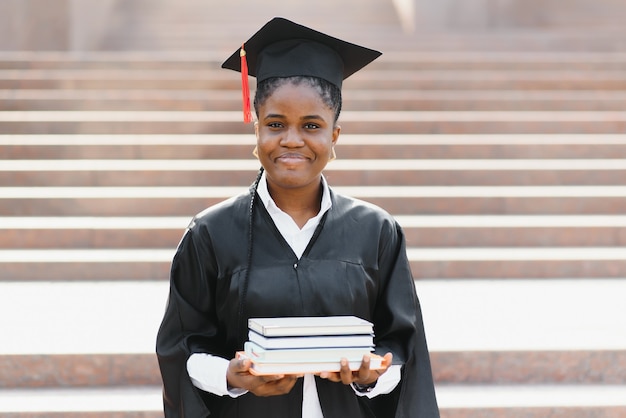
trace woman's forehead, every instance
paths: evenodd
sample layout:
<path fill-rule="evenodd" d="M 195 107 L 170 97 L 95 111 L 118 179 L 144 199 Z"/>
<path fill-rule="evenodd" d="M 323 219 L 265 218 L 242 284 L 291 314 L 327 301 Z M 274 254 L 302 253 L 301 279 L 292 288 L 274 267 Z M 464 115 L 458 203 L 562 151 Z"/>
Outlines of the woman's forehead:
<path fill-rule="evenodd" d="M 269 108 L 294 105 L 307 108 L 323 108 L 332 111 L 331 107 L 323 100 L 321 91 L 314 86 L 303 83 L 293 83 L 289 82 L 278 86 L 273 89 L 264 102 L 261 107 Z"/>

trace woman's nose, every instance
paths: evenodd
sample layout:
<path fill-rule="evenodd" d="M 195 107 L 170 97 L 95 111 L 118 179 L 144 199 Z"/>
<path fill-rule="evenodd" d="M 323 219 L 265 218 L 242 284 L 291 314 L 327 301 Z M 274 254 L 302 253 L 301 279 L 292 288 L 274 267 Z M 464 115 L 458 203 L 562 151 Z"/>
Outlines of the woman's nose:
<path fill-rule="evenodd" d="M 281 141 L 281 145 L 287 147 L 301 147 L 304 143 L 301 133 L 295 128 L 290 128 L 285 131 Z"/>

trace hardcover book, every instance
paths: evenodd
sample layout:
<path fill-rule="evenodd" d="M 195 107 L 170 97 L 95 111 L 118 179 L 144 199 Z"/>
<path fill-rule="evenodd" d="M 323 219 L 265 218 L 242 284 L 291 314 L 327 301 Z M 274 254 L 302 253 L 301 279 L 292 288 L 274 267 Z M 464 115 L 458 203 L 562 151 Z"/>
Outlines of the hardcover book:
<path fill-rule="evenodd" d="M 326 348 L 349 347 L 374 347 L 373 334 L 350 335 L 312 336 L 278 337 L 267 337 L 253 331 L 249 331 L 248 338 L 251 341 L 266 349 L 284 349 L 307 348 Z"/>
<path fill-rule="evenodd" d="M 354 334 L 373 334 L 373 323 L 354 316 L 327 316 L 325 317 L 288 317 L 266 318 L 250 318 L 248 322 L 249 329 L 267 337 L 280 336 L 327 335 Z"/>
<path fill-rule="evenodd" d="M 237 352 L 237 358 L 245 358 L 250 359 L 251 363 L 250 373 L 257 375 L 295 374 L 330 372 L 337 372 L 341 369 L 339 361 L 322 361 L 300 362 L 294 362 L 278 363 L 257 361 L 249 357 L 243 352 Z M 370 369 L 376 370 L 382 368 L 383 357 L 374 354 L 370 354 Z M 350 370 L 355 371 L 359 369 L 361 365 L 361 360 L 357 361 L 349 361 Z"/>
<path fill-rule="evenodd" d="M 361 361 L 364 355 L 372 353 L 372 347 L 351 347 L 329 348 L 308 348 L 286 349 L 266 349 L 251 341 L 247 341 L 244 345 L 244 351 L 247 356 L 255 361 L 280 363 L 287 362 L 309 362 L 313 360 L 334 362 L 338 361 L 342 358 L 346 358 L 350 361 Z"/>

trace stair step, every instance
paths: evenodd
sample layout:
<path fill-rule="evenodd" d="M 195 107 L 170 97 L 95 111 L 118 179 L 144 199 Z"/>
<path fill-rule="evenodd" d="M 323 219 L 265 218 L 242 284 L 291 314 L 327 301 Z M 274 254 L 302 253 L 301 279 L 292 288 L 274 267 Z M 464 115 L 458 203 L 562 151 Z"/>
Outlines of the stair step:
<path fill-rule="evenodd" d="M 564 51 L 576 53 L 587 51 L 608 52 L 621 52 L 624 48 L 620 40 L 624 38 L 624 32 L 615 27 L 603 28 L 594 25 L 588 30 L 581 31 L 578 27 L 572 30 L 538 30 L 538 28 L 517 28 L 514 34 L 499 31 L 481 30 L 476 32 L 468 30 L 452 31 L 448 34 L 441 31 L 419 31 L 411 37 L 401 32 L 401 27 L 396 24 L 392 27 L 392 33 L 384 33 L 390 28 L 369 30 L 372 22 L 368 22 L 368 31 L 363 31 L 362 27 L 337 33 L 337 25 L 322 27 L 324 23 L 329 24 L 326 18 L 316 23 L 314 27 L 345 39 L 389 52 L 410 50 L 421 51 L 446 51 L 473 50 L 490 52 L 495 51 L 539 51 L 543 52 Z M 139 50 L 163 50 L 167 51 L 194 50 L 200 57 L 206 50 L 228 50 L 227 54 L 232 52 L 232 38 L 240 39 L 242 33 L 249 31 L 250 26 L 231 27 L 231 15 L 228 27 L 211 25 L 215 29 L 209 38 L 205 30 L 200 33 L 189 33 L 185 36 L 175 37 L 165 33 L 168 29 L 167 25 L 155 26 L 141 39 L 119 39 L 104 47 L 114 49 Z M 223 32 L 225 36 L 219 37 L 219 32 Z M 257 14 L 255 21 L 259 23 Z M 336 12 L 335 7 L 330 13 Z M 237 15 L 240 10 L 232 14 Z"/>
<path fill-rule="evenodd" d="M 523 248 L 514 247 L 510 248 L 407 248 L 409 259 L 417 261 L 430 261 L 434 260 L 441 261 L 451 260 L 464 261 L 489 261 L 494 260 L 505 261 L 510 260 L 514 261 L 525 260 L 533 261 L 548 260 L 626 260 L 626 249 L 622 248 L 606 247 L 537 247 Z"/>
<path fill-rule="evenodd" d="M 81 387 L 134 386 L 158 386 L 161 382 L 156 355 L 152 353 L 116 353 L 32 354 L 28 353 L 20 354 L 0 354 L 0 388 L 8 389 L 23 388 L 58 388 Z M 26 369 L 31 373 L 23 373 Z"/>
<path fill-rule="evenodd" d="M 626 185 L 620 186 L 454 186 L 447 187 L 427 186 L 344 186 L 334 187 L 335 192 L 359 198 L 378 198 L 383 197 L 406 198 L 452 198 L 456 197 L 471 198 L 534 198 L 557 197 L 565 198 L 580 197 L 626 197 Z M 238 194 L 247 192 L 248 187 L 242 186 L 235 187 L 221 186 L 193 187 L 51 187 L 0 187 L 0 199 L 40 199 L 44 198 L 57 199 L 96 198 L 100 199 L 117 198 L 151 198 L 155 199 L 164 198 L 228 198 Z"/>
<path fill-rule="evenodd" d="M 20 191 L 21 197 L 15 196 L 15 191 L 0 188 L 0 216 L 191 216 L 233 195 L 223 196 L 157 196 L 159 188 L 153 188 L 152 195 L 132 197 L 128 196 L 133 190 L 115 194 L 101 191 L 87 191 L 88 196 L 80 196 L 76 191 L 68 191 L 64 189 L 28 192 Z M 570 196 L 499 196 L 495 194 L 491 196 L 425 196 L 394 196 L 374 197 L 352 195 L 384 208 L 392 214 L 411 213 L 442 215 L 477 215 L 481 214 L 506 215 L 611 215 L 626 213 L 626 196 L 576 196 L 573 190 Z M 67 196 L 52 196 L 54 191 L 61 191 Z M 89 189 L 76 187 L 71 189 Z M 234 188 L 241 192 L 242 188 Z"/>
<path fill-rule="evenodd" d="M 485 164 L 485 169 L 471 169 L 463 170 L 461 166 L 449 170 L 423 167 L 419 164 L 404 171 L 400 167 L 396 170 L 388 170 L 377 163 L 369 164 L 368 160 L 357 160 L 353 162 L 363 164 L 361 168 L 353 171 L 344 168 L 348 164 L 332 163 L 324 172 L 327 180 L 334 187 L 357 186 L 439 186 L 443 187 L 472 186 L 617 186 L 626 184 L 626 169 L 611 167 L 609 160 L 606 167 L 587 171 L 580 169 L 547 169 L 517 170 L 513 164 L 509 170 L 500 171 L 490 168 L 490 164 Z M 173 164 L 165 164 L 163 169 L 138 171 L 144 164 L 138 164 L 127 170 L 122 169 L 113 171 L 83 169 L 74 169 L 78 164 L 68 164 L 66 170 L 61 168 L 53 171 L 44 171 L 40 169 L 47 164 L 42 164 L 34 171 L 29 171 L 25 165 L 16 170 L 4 171 L 10 167 L 0 167 L 0 188 L 17 185 L 21 187 L 43 187 L 47 186 L 66 187 L 158 187 L 249 186 L 258 172 L 259 163 L 251 160 L 247 169 L 232 171 L 232 167 L 226 167 L 223 171 L 212 169 L 210 160 L 204 160 L 206 170 L 188 169 L 169 171 Z M 20 160 L 13 160 L 13 164 L 21 164 Z M 455 162 L 451 161 L 450 166 L 455 166 Z M 603 163 L 599 159 L 597 164 Z"/>
<path fill-rule="evenodd" d="M 565 279 L 550 280 L 515 279 L 511 280 L 421 280 L 416 282 L 417 293 L 420 298 L 431 352 L 510 351 L 582 351 L 626 350 L 626 334 L 614 331 L 621 329 L 626 312 L 623 296 L 626 289 L 626 281 L 599 278 Z M 14 337 L 3 339 L 0 354 L 114 354 L 153 353 L 156 333 L 166 304 L 168 281 L 139 281 L 101 282 L 73 281 L 41 282 L 0 282 L 0 311 L 3 317 L 13 319 L 0 324 L 2 335 Z M 623 377 L 624 367 L 605 371 Z M 75 330 L 80 330 L 81 338 L 75 338 Z M 595 369 L 594 362 L 588 362 Z"/>
<path fill-rule="evenodd" d="M 626 217 L 618 215 L 569 215 L 499 216 L 476 215 L 456 216 L 434 215 L 429 216 L 395 215 L 396 219 L 403 228 L 408 247 L 424 247 L 609 247 L 626 245 Z M 185 217 L 18 217 L 0 217 L 0 249 L 8 249 L 139 248 L 175 248 L 192 215 Z"/>
<path fill-rule="evenodd" d="M 623 70 L 608 70 L 580 71 L 564 68 L 556 70 L 476 70 L 470 69 L 456 70 L 390 69 L 378 70 L 374 68 L 365 72 L 356 74 L 346 81 L 345 90 L 356 88 L 372 88 L 380 90 L 395 89 L 435 90 L 440 89 L 481 90 L 518 89 L 531 90 L 626 90 L 626 78 Z M 161 69 L 157 70 L 143 69 L 88 69 L 42 70 L 36 69 L 6 70 L 0 69 L 0 89 L 149 89 L 184 89 L 205 90 L 222 89 L 238 91 L 241 87 L 241 81 L 233 72 L 222 70 L 218 65 L 204 69 Z"/>
<path fill-rule="evenodd" d="M 607 253 L 613 258 L 605 261 L 586 255 L 586 248 L 578 248 L 581 258 L 574 260 L 567 257 L 559 260 L 558 253 L 569 248 L 559 248 L 557 252 L 546 251 L 545 256 L 536 254 L 545 249 L 534 247 L 528 256 L 525 248 L 506 248 L 494 257 L 489 256 L 489 248 L 479 248 L 484 254 L 477 254 L 477 251 L 469 251 L 465 254 L 459 249 L 458 257 L 450 253 L 442 254 L 441 259 L 433 260 L 410 260 L 413 277 L 418 280 L 429 279 L 503 279 L 517 279 L 521 278 L 538 279 L 579 278 L 597 277 L 614 278 L 623 278 L 626 271 L 626 262 L 623 258 L 623 252 L 618 250 L 614 247 L 609 247 Z M 437 250 L 431 250 L 424 253 L 432 254 Z M 501 247 L 492 250 L 501 251 Z M 595 249 L 600 253 L 604 249 Z"/>
<path fill-rule="evenodd" d="M 626 53 L 617 51 L 499 51 L 495 50 L 433 51 L 411 48 L 406 50 L 386 50 L 382 56 L 367 68 L 376 69 L 463 70 L 473 69 L 492 70 L 548 70 L 563 69 L 583 71 L 602 70 L 626 70 Z M 0 51 L 0 69 L 111 69 L 115 70 L 131 68 L 144 70 L 148 69 L 203 69 L 218 68 L 225 57 L 220 51 L 204 50 L 201 55 L 195 51 L 184 50 L 172 51 L 83 51 L 79 54 L 61 51 Z"/>
<path fill-rule="evenodd" d="M 404 229 L 419 228 L 433 229 L 438 228 L 532 228 L 566 228 L 621 227 L 626 226 L 626 215 L 564 215 L 556 216 L 544 215 L 522 216 L 510 215 L 503 216 L 483 215 L 451 216 L 441 215 L 399 215 L 393 216 Z M 0 217 L 0 229 L 18 229 L 22 230 L 33 229 L 63 229 L 122 230 L 126 229 L 147 230 L 179 230 L 187 225 L 192 216 L 168 217 L 78 217 L 62 216 L 64 217 Z"/>
<path fill-rule="evenodd" d="M 560 386 L 550 385 L 518 386 L 437 386 L 436 390 L 442 418 L 473 417 L 497 418 L 504 417 L 514 418 L 523 417 L 537 418 L 559 413 L 572 418 L 588 418 L 593 417 L 620 418 L 626 410 L 623 394 L 626 386 L 592 385 Z M 118 388 L 86 389 L 54 389 L 6 390 L 0 391 L 0 412 L 12 418 L 27 417 L 31 418 L 64 416 L 69 417 L 80 416 L 90 418 L 149 418 L 162 416 L 161 387 L 122 387 Z"/>
<path fill-rule="evenodd" d="M 488 145 L 513 146 L 530 145 L 541 148 L 557 145 L 626 145 L 626 134 L 604 134 L 600 135 L 580 134 L 492 134 L 488 135 L 456 134 L 402 134 L 387 136 L 376 134 L 341 134 L 342 142 L 351 145 L 382 145 L 427 146 L 431 145 L 454 146 L 459 145 L 470 146 Z M 233 145 L 250 144 L 250 134 L 185 135 L 184 137 L 167 134 L 137 135 L 127 134 L 104 134 L 100 135 L 82 134 L 21 135 L 4 134 L 0 136 L 0 145 L 18 145 L 22 144 L 31 146 L 54 145 L 58 146 L 127 145 L 148 146 L 171 145 L 202 145 L 206 146 Z"/>
<path fill-rule="evenodd" d="M 626 251 L 621 247 L 539 247 L 423 248 L 409 247 L 407 251 L 414 279 L 473 278 L 545 278 L 624 277 L 626 270 Z M 153 248 L 97 249 L 0 249 L 0 281 L 45 280 L 166 280 L 175 249 L 173 244 L 171 249 Z"/>
<path fill-rule="evenodd" d="M 472 111 L 455 111 L 451 112 L 435 111 L 427 112 L 405 111 L 346 111 L 341 114 L 340 121 L 345 122 L 356 122 L 363 123 L 368 121 L 381 123 L 388 122 L 466 122 L 470 121 L 483 122 L 546 122 L 550 121 L 564 123 L 576 121 L 601 122 L 626 120 L 626 111 L 608 111 L 604 112 L 530 111 L 525 112 L 505 111 L 486 112 Z M 174 112 L 160 111 L 7 111 L 0 111 L 0 121 L 6 122 L 157 122 L 239 122 L 243 124 L 240 112 L 236 111 L 180 111 Z"/>
<path fill-rule="evenodd" d="M 457 159 L 477 158 L 481 159 L 556 158 L 569 159 L 626 158 L 626 134 L 489 134 L 483 135 L 417 134 L 373 135 L 341 134 L 338 150 L 341 159 L 363 158 Z M 250 158 L 255 139 L 251 134 L 179 135 L 153 134 L 148 135 L 106 134 L 91 135 L 81 134 L 52 134 L 44 135 L 0 135 L 0 157 L 5 160 L 20 159 L 65 159 L 82 158 L 87 159 L 118 158 L 173 159 L 222 158 L 245 159 Z"/>
<path fill-rule="evenodd" d="M 440 185 L 444 186 L 473 185 L 487 186 L 492 185 L 615 185 L 626 184 L 626 159 L 561 159 L 557 160 L 503 159 L 340 159 L 328 165 L 324 173 L 333 186 L 417 185 Z M 56 160 L 3 160 L 0 169 L 0 186 L 12 186 L 29 187 L 53 185 L 64 186 L 205 186 L 214 184 L 224 186 L 248 186 L 260 167 L 258 161 L 252 158 L 245 160 L 232 159 L 178 160 L 145 159 L 101 160 L 86 159 Z"/>
<path fill-rule="evenodd" d="M 598 350 L 563 349 L 553 350 L 430 351 L 435 382 L 440 385 L 463 384 L 623 384 L 626 364 L 626 350 Z M 115 353 L 33 354 L 0 354 L 0 388 L 102 387 L 107 386 L 141 386 L 162 384 L 155 353 Z M 25 374 L 23 370 L 30 370 L 36 372 Z"/>
<path fill-rule="evenodd" d="M 479 227 L 475 226 L 463 227 L 440 227 L 431 225 L 423 227 L 404 226 L 404 231 L 407 244 L 418 252 L 428 253 L 427 247 L 443 248 L 468 247 L 510 247 L 511 251 L 525 251 L 525 256 L 529 256 L 524 247 L 536 247 L 539 252 L 551 247 L 567 249 L 577 248 L 607 248 L 626 245 L 626 227 L 507 227 Z M 103 249 L 142 248 L 175 248 L 191 218 L 185 218 L 174 228 L 142 228 L 140 221 L 134 226 L 102 228 L 97 225 L 97 220 L 91 224 L 81 223 L 64 227 L 55 217 L 46 218 L 39 224 L 25 219 L 25 226 L 11 225 L 13 217 L 4 218 L 9 225 L 1 227 L 3 235 L 0 241 L 0 249 L 34 249 L 45 250 L 54 248 L 67 250 L 97 248 Z"/>
<path fill-rule="evenodd" d="M 474 386 L 456 385 L 454 386 L 438 386 L 436 390 L 442 418 L 540 418 L 549 417 L 588 418 L 596 417 L 611 418 L 622 417 L 626 412 L 626 386 L 620 385 L 532 385 L 494 386 L 480 385 Z"/>
<path fill-rule="evenodd" d="M 331 162 L 328 168 L 334 171 L 359 171 L 365 166 L 374 171 L 461 171 L 479 170 L 486 171 L 545 171 L 568 170 L 573 171 L 626 170 L 626 162 L 622 159 L 563 159 L 559 160 L 543 159 L 456 159 L 452 160 L 398 159 L 346 159 Z M 251 158 L 247 160 L 226 159 L 200 160 L 114 160 L 110 159 L 102 160 L 89 159 L 75 160 L 17 160 L 3 161 L 0 171 L 158 171 L 258 171 L 259 162 Z"/>
<path fill-rule="evenodd" d="M 623 350 L 626 346 L 626 334 L 614 331 L 622 328 L 622 322 L 626 315 L 626 305 L 622 301 L 626 285 L 626 280 L 590 279 L 565 280 L 451 280 L 447 281 L 427 280 L 416 282 L 417 292 L 420 298 L 425 320 L 425 325 L 430 347 L 435 351 L 535 350 Z"/>
<path fill-rule="evenodd" d="M 430 352 L 434 377 L 437 384 L 444 385 L 456 384 L 481 385 L 534 384 L 624 384 L 626 376 L 626 349 L 613 350 L 593 348 L 589 349 L 574 349 L 560 349 L 499 350 L 435 351 Z"/>
<path fill-rule="evenodd" d="M 533 112 L 496 111 L 492 112 L 432 111 L 426 112 L 404 111 L 347 111 L 341 115 L 340 122 L 344 132 L 376 134 L 404 134 L 408 132 L 419 134 L 437 133 L 442 134 L 474 134 L 531 133 L 554 134 L 577 133 L 614 134 L 623 133 L 626 120 L 626 112 L 616 111 L 594 112 L 569 112 L 565 111 Z M 0 116 L 0 127 L 6 134 L 123 134 L 219 134 L 252 134 L 252 126 L 243 123 L 241 113 L 233 111 L 196 112 L 136 111 L 131 112 L 117 111 L 1 111 Z"/>
<path fill-rule="evenodd" d="M 111 418 L 157 418 L 163 416 L 161 386 L 154 387 L 131 387 L 97 388 L 49 389 L 18 389 L 0 390 L 0 414 L 5 417 L 15 418 L 64 417 Z"/>
<path fill-rule="evenodd" d="M 357 90 L 351 89 L 343 94 L 346 111 L 372 110 L 393 111 L 413 110 L 430 111 L 442 110 L 450 111 L 618 111 L 625 108 L 626 95 L 624 91 L 603 90 L 599 91 L 565 91 L 561 90 L 541 91 L 505 90 L 495 91 L 447 90 L 425 91 L 405 90 L 389 91 Z M 21 90 L 0 90 L 0 110 L 22 111 L 33 110 L 74 110 L 95 111 L 118 110 L 139 111 L 143 110 L 196 111 L 210 111 L 239 110 L 241 106 L 241 97 L 237 91 L 211 91 L 208 95 L 206 91 L 180 90 L 50 90 L 19 89 Z"/>
<path fill-rule="evenodd" d="M 43 354 L 47 355 L 62 354 L 135 354 L 154 353 L 157 330 L 166 305 L 168 290 L 168 281 L 141 282 L 131 281 L 105 282 L 66 281 L 53 283 L 54 282 L 0 282 L 0 311 L 3 317 L 13 320 L 0 322 L 0 329 L 5 336 L 11 335 L 15 338 L 3 338 L 3 343 L 0 347 L 0 354 Z M 77 369 L 76 377 L 87 374 Z M 116 373 L 124 374 L 124 370 L 114 369 Z M 40 365 L 45 370 L 46 362 Z M 105 377 L 113 379 L 112 375 Z"/>

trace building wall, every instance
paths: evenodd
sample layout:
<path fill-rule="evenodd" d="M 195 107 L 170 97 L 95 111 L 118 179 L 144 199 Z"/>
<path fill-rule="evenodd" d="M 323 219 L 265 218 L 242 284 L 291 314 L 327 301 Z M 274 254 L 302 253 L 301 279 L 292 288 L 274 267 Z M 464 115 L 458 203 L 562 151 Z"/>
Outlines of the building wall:
<path fill-rule="evenodd" d="M 108 20 L 117 0 L 0 0 L 0 50 L 73 50 L 78 51 L 96 48 L 99 41 L 107 29 Z"/>
<path fill-rule="evenodd" d="M 623 29 L 626 18 L 626 0 L 380 0 L 395 4 L 397 13 L 407 32 L 426 31 L 473 31 L 518 28 L 572 28 L 576 29 L 597 28 L 605 30 L 610 28 Z M 121 29 L 114 26 L 112 20 L 117 14 L 136 13 L 132 6 L 136 0 L 0 0 L 0 50 L 50 50 L 83 51 L 99 49 L 107 33 Z M 174 0 L 161 0 L 161 4 L 168 1 L 185 8 L 186 3 Z M 267 4 L 272 5 L 271 0 L 267 0 Z M 222 0 L 205 0 L 218 2 Z"/>
<path fill-rule="evenodd" d="M 413 13 L 413 25 L 415 30 L 442 29 L 448 30 L 526 28 L 550 28 L 609 27 L 622 28 L 626 19 L 626 3 L 622 0 L 393 0 L 398 4 L 405 3 L 403 7 Z M 408 2 L 412 3 L 411 7 L 405 6 Z"/>

